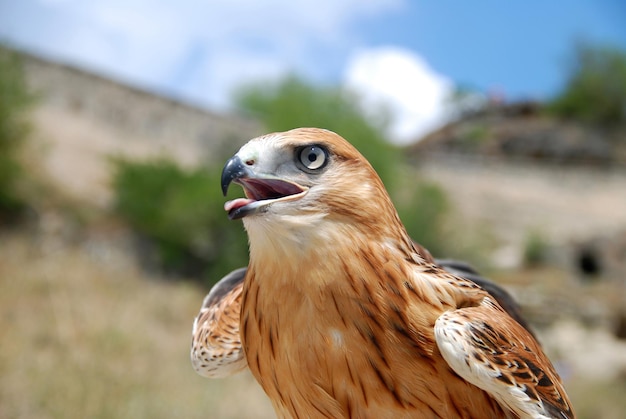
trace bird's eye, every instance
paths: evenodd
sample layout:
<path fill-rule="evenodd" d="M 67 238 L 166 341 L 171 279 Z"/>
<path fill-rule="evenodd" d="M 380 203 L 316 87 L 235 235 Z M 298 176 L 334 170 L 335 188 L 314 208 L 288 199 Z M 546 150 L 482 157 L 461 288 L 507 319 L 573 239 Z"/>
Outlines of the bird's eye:
<path fill-rule="evenodd" d="M 305 170 L 309 171 L 315 171 L 324 167 L 327 162 L 328 158 L 328 154 L 325 148 L 318 145 L 310 145 L 300 148 L 297 152 L 296 157 L 297 157 L 296 161 L 302 165 Z"/>

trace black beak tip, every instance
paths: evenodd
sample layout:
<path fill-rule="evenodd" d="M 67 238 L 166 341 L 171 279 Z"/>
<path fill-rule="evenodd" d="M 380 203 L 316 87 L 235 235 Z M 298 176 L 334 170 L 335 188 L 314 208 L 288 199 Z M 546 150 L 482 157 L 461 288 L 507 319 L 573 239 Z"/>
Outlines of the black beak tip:
<path fill-rule="evenodd" d="M 237 155 L 227 161 L 222 171 L 221 180 L 221 185 L 222 191 L 224 196 L 226 196 L 228 191 L 229 186 L 232 182 L 234 180 L 245 176 L 246 171 L 244 166 L 241 160 Z"/>

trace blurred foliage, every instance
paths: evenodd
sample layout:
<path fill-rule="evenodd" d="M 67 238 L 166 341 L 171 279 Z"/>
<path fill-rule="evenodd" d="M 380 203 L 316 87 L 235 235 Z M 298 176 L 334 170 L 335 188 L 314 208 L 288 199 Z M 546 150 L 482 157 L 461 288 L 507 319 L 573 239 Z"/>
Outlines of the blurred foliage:
<path fill-rule="evenodd" d="M 165 272 L 196 276 L 214 281 L 233 269 L 247 265 L 247 241 L 241 225 L 228 222 L 223 208 L 224 199 L 219 188 L 221 171 L 183 170 L 176 163 L 164 159 L 145 162 L 136 162 L 119 159 L 114 161 L 115 173 L 113 185 L 116 193 L 116 210 L 141 234 L 153 243 L 157 263 Z"/>
<path fill-rule="evenodd" d="M 549 247 L 548 241 L 542 232 L 537 229 L 532 229 L 527 233 L 523 247 L 523 261 L 526 266 L 530 267 L 534 267 L 542 265 L 547 262 Z"/>
<path fill-rule="evenodd" d="M 576 119 L 591 123 L 610 127 L 626 123 L 626 52 L 616 48 L 581 44 L 577 46 L 571 66 L 570 73 L 564 90 L 548 105 L 548 110 L 559 116 Z"/>
<path fill-rule="evenodd" d="M 443 190 L 437 185 L 418 179 L 413 179 L 404 176 L 405 181 L 397 185 L 393 198 L 400 217 L 409 235 L 425 247 L 434 255 L 440 257 L 449 255 L 451 247 L 445 240 L 449 237 L 445 234 L 444 223 L 448 218 L 449 202 Z M 405 190 L 406 194 L 399 191 Z"/>
<path fill-rule="evenodd" d="M 415 173 L 408 170 L 398 148 L 387 141 L 383 133 L 388 119 L 383 109 L 379 118 L 366 115 L 358 105 L 358 97 L 353 93 L 334 87 L 321 87 L 315 86 L 295 76 L 290 76 L 276 83 L 263 83 L 244 86 L 236 93 L 236 102 L 243 111 L 260 119 L 268 131 L 283 131 L 299 127 L 317 127 L 332 130 L 348 140 L 368 159 L 383 181 L 392 198 L 409 234 L 417 241 L 436 254 L 444 254 L 446 249 L 443 234 L 443 223 L 448 211 L 448 203 L 444 193 L 438 186 L 415 177 Z"/>
<path fill-rule="evenodd" d="M 0 47 L 0 223 L 12 219 L 21 212 L 25 205 L 19 191 L 19 185 L 23 174 L 19 159 L 20 148 L 29 132 L 29 125 L 27 117 L 27 111 L 33 101 L 33 97 L 28 90 L 19 57 L 15 52 L 9 51 Z"/>

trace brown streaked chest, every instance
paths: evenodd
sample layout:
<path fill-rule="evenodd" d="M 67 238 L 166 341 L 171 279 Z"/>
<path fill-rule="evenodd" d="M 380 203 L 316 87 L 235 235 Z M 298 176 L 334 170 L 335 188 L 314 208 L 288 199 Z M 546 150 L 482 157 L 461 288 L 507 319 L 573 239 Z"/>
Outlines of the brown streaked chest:
<path fill-rule="evenodd" d="M 251 274 L 244 288 L 241 323 L 242 342 L 251 371 L 271 399 L 278 414 L 285 417 L 413 417 L 503 417 L 502 411 L 485 393 L 459 378 L 441 358 L 434 341 L 433 326 L 442 309 L 421 299 L 413 286 L 405 281 L 390 279 L 384 282 L 373 283 L 362 275 L 351 275 L 348 266 L 347 275 L 313 290 L 304 288 L 301 281 L 277 281 L 281 286 L 265 285 L 277 278 L 264 278 Z"/>

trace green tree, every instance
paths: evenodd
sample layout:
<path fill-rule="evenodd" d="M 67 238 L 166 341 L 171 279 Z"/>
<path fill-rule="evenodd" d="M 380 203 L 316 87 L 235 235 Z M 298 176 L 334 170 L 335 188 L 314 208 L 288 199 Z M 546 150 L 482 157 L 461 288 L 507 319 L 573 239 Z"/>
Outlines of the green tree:
<path fill-rule="evenodd" d="M 219 188 L 221 170 L 214 169 L 209 171 L 201 169 L 183 170 L 175 163 L 166 159 L 137 162 L 120 159 L 115 161 L 115 173 L 113 185 L 116 192 L 116 211 L 130 223 L 134 229 L 153 244 L 155 254 L 149 255 L 151 260 L 156 258 L 157 266 L 167 273 L 182 274 L 213 282 L 229 271 L 247 264 L 247 241 L 242 227 L 227 222 L 223 206 L 224 199 Z"/>
<path fill-rule="evenodd" d="M 610 127 L 626 123 L 626 52 L 617 48 L 584 44 L 579 44 L 576 49 L 564 90 L 549 104 L 548 109 L 555 114 L 563 117 L 578 119 L 590 123 Z"/>
<path fill-rule="evenodd" d="M 19 160 L 20 147 L 23 143 L 29 131 L 29 127 L 27 110 L 33 101 L 33 97 L 29 92 L 24 76 L 21 62 L 19 57 L 16 53 L 0 47 L 0 223 L 4 220 L 11 219 L 21 211 L 25 205 L 19 190 L 19 185 L 23 174 Z"/>

